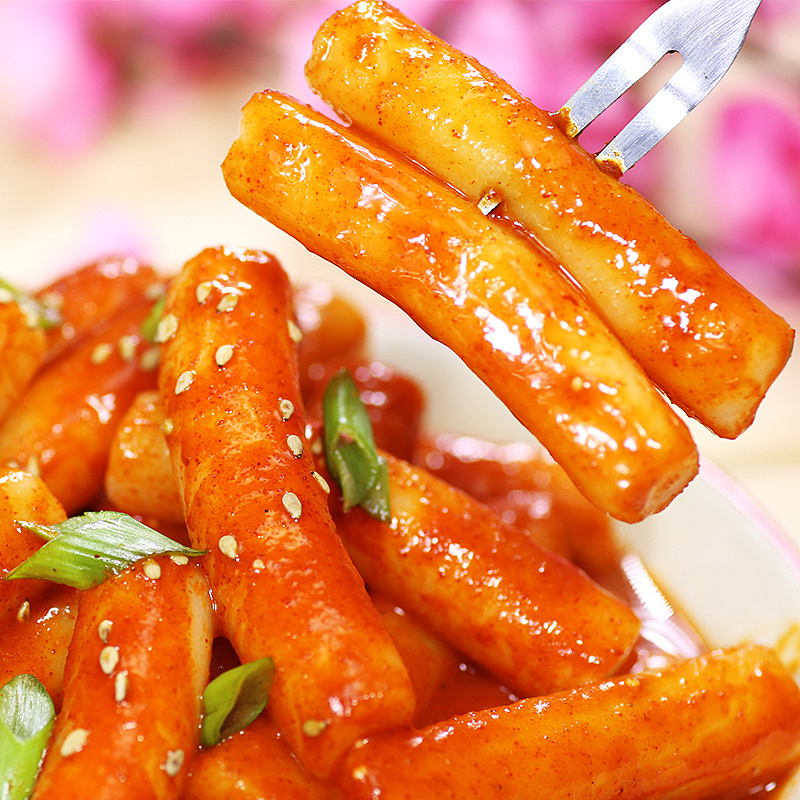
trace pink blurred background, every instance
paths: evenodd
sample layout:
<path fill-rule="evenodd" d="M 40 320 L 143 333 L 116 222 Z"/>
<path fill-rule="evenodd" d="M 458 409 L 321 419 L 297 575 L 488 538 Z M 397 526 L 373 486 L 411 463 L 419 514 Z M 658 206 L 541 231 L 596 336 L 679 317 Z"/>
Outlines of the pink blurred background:
<path fill-rule="evenodd" d="M 248 0 L 181 2 L 5 0 L 0 6 L 0 110 L 5 149 L 51 162 L 86 160 L 116 130 L 146 119 L 149 125 L 191 93 L 237 88 L 251 81 L 255 90 L 267 80 L 303 99 L 312 99 L 301 74 L 317 24 L 342 4 L 335 2 L 255 2 Z M 676 222 L 718 254 L 729 270 L 755 285 L 767 284 L 782 291 L 800 293 L 800 13 L 798 0 L 764 0 L 738 63 L 702 112 L 703 130 L 686 153 L 686 137 L 673 136 L 636 166 L 625 178 L 677 218 Z M 400 9 L 453 44 L 478 57 L 542 107 L 554 111 L 658 3 L 648 0 L 403 0 Z M 639 99 L 627 95 L 589 129 L 581 141 L 596 151 L 632 114 Z"/>

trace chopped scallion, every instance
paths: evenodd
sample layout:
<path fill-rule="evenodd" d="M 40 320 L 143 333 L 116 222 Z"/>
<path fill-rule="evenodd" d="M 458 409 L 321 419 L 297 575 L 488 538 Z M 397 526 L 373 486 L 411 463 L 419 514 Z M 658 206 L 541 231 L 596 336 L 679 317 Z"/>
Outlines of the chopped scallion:
<path fill-rule="evenodd" d="M 0 293 L 4 294 L 6 298 L 15 301 L 28 320 L 30 327 L 38 326 L 47 329 L 56 327 L 62 323 L 62 318 L 57 309 L 43 304 L 6 280 L 0 278 Z"/>
<path fill-rule="evenodd" d="M 53 525 L 44 525 L 36 522 L 16 521 L 17 525 L 28 529 L 48 540 L 33 555 L 6 575 L 5 579 L 26 578 L 39 578 L 85 590 L 102 583 L 109 575 L 120 572 L 139 560 L 162 554 L 181 554 L 191 557 L 203 555 L 205 551 L 189 548 L 161 534 L 126 514 L 109 511 L 87 513 Z"/>
<path fill-rule="evenodd" d="M 161 294 L 155 301 L 149 313 L 142 323 L 140 328 L 143 338 L 152 343 L 156 342 L 156 334 L 166 301 L 166 294 Z"/>
<path fill-rule="evenodd" d="M 329 382 L 323 397 L 324 438 L 326 459 L 331 475 L 341 488 L 345 512 L 358 504 L 372 515 L 385 522 L 390 521 L 390 511 L 388 485 L 388 471 L 386 460 L 377 453 L 370 420 L 352 376 L 345 370 L 340 370 Z"/>
<path fill-rule="evenodd" d="M 205 747 L 213 746 L 229 736 L 243 729 L 256 719 L 268 702 L 271 684 L 275 669 L 271 658 L 263 658 L 239 666 L 224 672 L 208 684 L 203 696 L 204 715 L 201 731 L 201 744 Z"/>
<path fill-rule="evenodd" d="M 0 797 L 4 800 L 26 800 L 32 791 L 55 716 L 54 704 L 44 687 L 35 676 L 21 673 L 0 688 Z"/>

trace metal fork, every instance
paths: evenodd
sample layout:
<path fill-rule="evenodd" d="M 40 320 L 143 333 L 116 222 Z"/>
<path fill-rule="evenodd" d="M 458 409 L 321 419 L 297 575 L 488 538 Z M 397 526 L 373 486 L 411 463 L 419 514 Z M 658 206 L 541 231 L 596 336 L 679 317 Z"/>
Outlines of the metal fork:
<path fill-rule="evenodd" d="M 655 65 L 666 53 L 679 52 L 684 62 L 671 78 L 620 133 L 597 156 L 598 160 L 613 163 L 623 172 L 632 166 L 682 120 L 708 93 L 726 73 L 739 52 L 761 0 L 667 0 L 606 61 L 560 110 L 559 114 L 567 121 L 568 134 L 577 135 Z"/>

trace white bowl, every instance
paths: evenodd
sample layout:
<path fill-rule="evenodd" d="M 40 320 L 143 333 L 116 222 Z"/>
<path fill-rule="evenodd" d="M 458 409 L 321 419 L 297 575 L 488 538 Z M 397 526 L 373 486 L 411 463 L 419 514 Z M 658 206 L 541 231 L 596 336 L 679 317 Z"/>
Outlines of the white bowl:
<path fill-rule="evenodd" d="M 640 556 L 657 582 L 680 609 L 689 617 L 708 644 L 715 648 L 752 640 L 777 647 L 787 662 L 796 664 L 795 678 L 800 676 L 800 555 L 768 517 L 735 483 L 713 464 L 701 459 L 701 474 L 665 511 L 638 524 L 619 526 L 626 544 Z"/>

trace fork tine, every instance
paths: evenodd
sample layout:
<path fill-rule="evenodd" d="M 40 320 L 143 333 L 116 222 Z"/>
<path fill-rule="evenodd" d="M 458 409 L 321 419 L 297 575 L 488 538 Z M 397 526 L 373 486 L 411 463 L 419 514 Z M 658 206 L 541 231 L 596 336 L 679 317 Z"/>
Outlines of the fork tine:
<path fill-rule="evenodd" d="M 668 2 L 646 20 L 600 67 L 573 95 L 561 109 L 560 115 L 569 120 L 569 135 L 576 136 L 654 66 L 666 51 L 652 34 L 657 22 L 654 18 L 668 6 Z"/>
<path fill-rule="evenodd" d="M 570 99 L 559 112 L 570 136 L 576 136 L 649 70 L 667 52 L 679 52 L 683 58 L 683 65 L 672 78 L 598 156 L 599 160 L 612 161 L 623 172 L 628 169 L 681 121 L 708 93 L 727 71 L 741 48 L 755 13 L 762 0 L 668 0 L 652 14 Z"/>
<path fill-rule="evenodd" d="M 612 162 L 620 171 L 625 172 L 654 146 L 681 121 L 688 115 L 713 86 L 709 85 L 702 86 L 703 91 L 698 91 L 698 83 L 690 78 L 691 70 L 684 64 L 644 107 L 603 149 L 597 156 L 598 161 Z"/>

